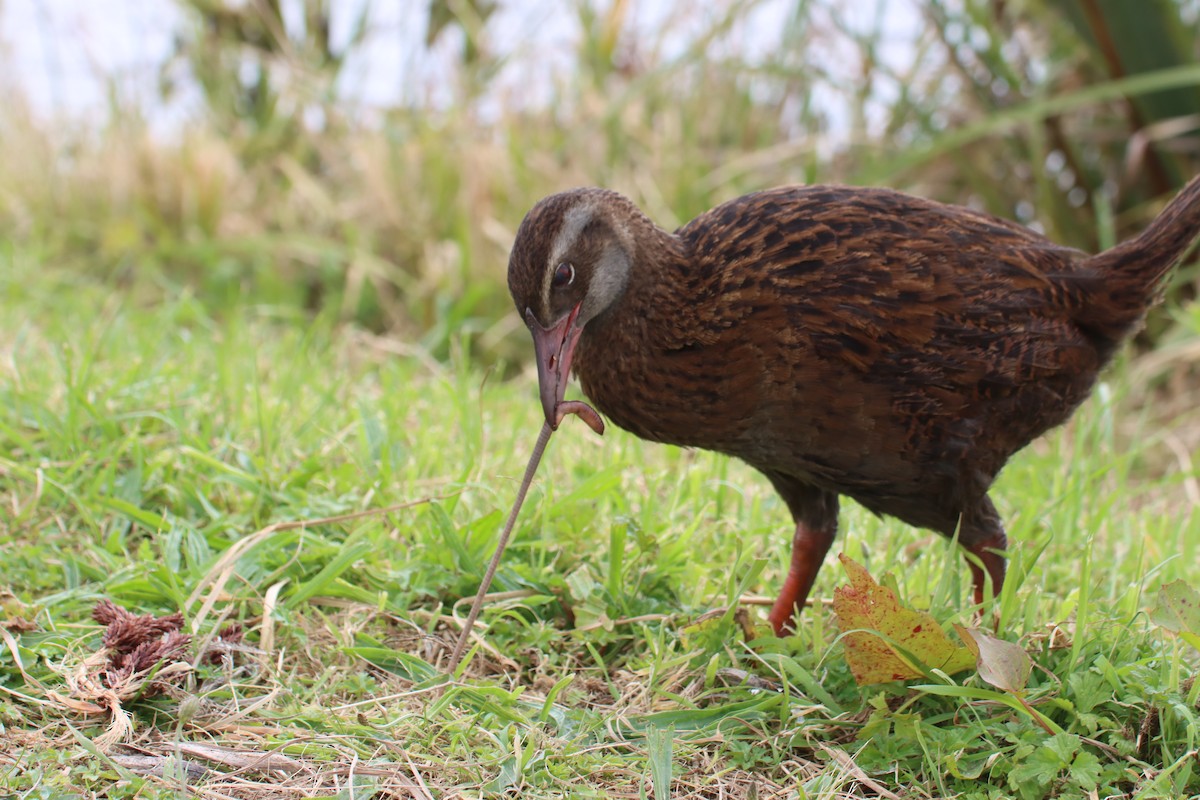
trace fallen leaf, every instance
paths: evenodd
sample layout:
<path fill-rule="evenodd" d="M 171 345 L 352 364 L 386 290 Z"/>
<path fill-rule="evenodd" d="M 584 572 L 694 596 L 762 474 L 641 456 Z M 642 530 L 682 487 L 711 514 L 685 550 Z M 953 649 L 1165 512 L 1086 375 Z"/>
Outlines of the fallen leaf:
<path fill-rule="evenodd" d="M 920 667 L 937 668 L 952 674 L 971 668 L 976 660 L 968 649 L 952 642 L 933 617 L 902 605 L 893 591 L 877 584 L 862 566 L 842 554 L 839 558 L 849 578 L 849 585 L 835 589 L 833 606 L 839 628 L 844 633 L 843 642 L 847 661 L 858 686 L 922 677 L 927 673 Z"/>
<path fill-rule="evenodd" d="M 1151 619 L 1160 626 L 1174 633 L 1200 651 L 1200 595 L 1195 588 L 1181 580 L 1177 580 L 1171 583 L 1161 586 L 1158 593 L 1158 604 L 1151 614 Z"/>
<path fill-rule="evenodd" d="M 978 629 L 954 625 L 955 630 L 973 655 L 979 676 L 987 683 L 999 689 L 1015 694 L 1021 693 L 1024 689 L 1032 670 L 1032 662 L 1027 653 L 1018 645 L 989 635 Z"/>

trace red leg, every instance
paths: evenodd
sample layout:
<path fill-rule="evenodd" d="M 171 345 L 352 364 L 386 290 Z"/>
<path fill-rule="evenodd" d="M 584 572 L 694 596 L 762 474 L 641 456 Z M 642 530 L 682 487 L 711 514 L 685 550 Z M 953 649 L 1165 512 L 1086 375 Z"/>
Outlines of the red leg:
<path fill-rule="evenodd" d="M 998 533 L 979 542 L 964 547 L 977 557 L 982 564 L 982 568 L 972 560 L 968 560 L 972 575 L 974 590 L 974 603 L 979 604 L 984 603 L 985 577 L 984 568 L 991 580 L 993 597 L 999 596 L 1004 582 L 1006 564 L 1004 556 L 995 551 L 1002 551 L 1008 546 L 1004 533 Z"/>
<path fill-rule="evenodd" d="M 835 537 L 835 526 L 814 528 L 802 523 L 798 523 L 794 534 L 789 572 L 769 615 L 769 619 L 776 635 L 781 636 L 794 630 L 795 617 L 803 608 L 827 553 Z"/>

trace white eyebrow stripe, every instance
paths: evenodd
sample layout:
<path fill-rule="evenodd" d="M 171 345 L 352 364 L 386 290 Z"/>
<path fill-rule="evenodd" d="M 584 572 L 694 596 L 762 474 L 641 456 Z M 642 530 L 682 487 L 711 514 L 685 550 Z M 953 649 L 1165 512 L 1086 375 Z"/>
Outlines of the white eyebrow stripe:
<path fill-rule="evenodd" d="M 552 277 L 557 266 L 574 244 L 582 231 L 593 219 L 595 210 L 595 203 L 585 201 L 574 206 L 565 214 L 562 223 L 550 249 L 550 257 L 543 271 L 543 280 L 541 296 L 543 316 L 548 319 L 551 312 L 550 294 Z"/>

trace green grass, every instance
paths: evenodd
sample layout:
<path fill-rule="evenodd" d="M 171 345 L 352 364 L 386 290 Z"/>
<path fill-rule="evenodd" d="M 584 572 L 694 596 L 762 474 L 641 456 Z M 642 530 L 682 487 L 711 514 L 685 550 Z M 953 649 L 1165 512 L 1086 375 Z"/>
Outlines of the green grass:
<path fill-rule="evenodd" d="M 1146 613 L 1160 584 L 1194 577 L 1200 558 L 1200 511 L 1187 494 L 1200 476 L 1181 468 L 1170 441 L 1196 442 L 1197 411 L 1160 415 L 1151 393 L 1127 380 L 1139 364 L 1121 364 L 1071 424 L 1031 447 L 1011 464 L 994 492 L 1012 538 L 1012 577 L 1001 598 L 1004 638 L 1021 644 L 1037 663 L 1027 697 L 1065 732 L 1054 736 L 1010 708 L 901 686 L 854 687 L 828 607 L 809 610 L 792 639 L 747 641 L 746 616 L 763 632 L 763 610 L 737 602 L 779 588 L 790 538 L 786 511 L 762 478 L 721 457 L 643 443 L 613 428 L 602 440 L 573 422 L 554 436 L 481 620 L 487 625 L 460 676 L 448 681 L 439 670 L 487 561 L 541 421 L 530 371 L 504 383 L 457 358 L 437 363 L 409 347 L 275 307 L 230 307 L 218 318 L 184 291 L 152 304 L 45 264 L 35 251 L 0 252 L 0 686 L 0 788 L 22 797 L 486 796 L 508 792 L 524 797 L 859 797 L 881 785 L 903 797 L 1177 797 L 1200 792 L 1197 654 L 1153 626 Z M 72 706 L 71 679 L 99 647 L 101 629 L 88 615 L 101 597 L 139 613 L 181 611 L 200 642 L 234 622 L 248 634 L 224 664 L 202 663 L 169 693 L 131 700 L 132 747 L 108 744 L 108 715 L 89 715 Z M 846 505 L 838 546 L 877 577 L 893 572 L 903 597 L 947 622 L 973 623 L 966 564 L 945 540 Z M 278 525 L 414 503 L 408 508 L 329 523 Z M 827 599 L 844 577 L 831 557 L 815 593 Z M 153 756 L 166 775 L 147 775 L 130 757 Z M 987 688 L 969 672 L 940 684 Z M 210 771 L 189 775 L 182 760 Z M 265 752 L 291 759 L 266 765 Z"/>

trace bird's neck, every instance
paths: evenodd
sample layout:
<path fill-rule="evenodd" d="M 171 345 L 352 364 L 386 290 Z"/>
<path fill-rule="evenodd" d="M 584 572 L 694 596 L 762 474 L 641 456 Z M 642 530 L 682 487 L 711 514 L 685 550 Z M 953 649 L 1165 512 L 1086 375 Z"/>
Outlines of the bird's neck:
<path fill-rule="evenodd" d="M 673 295 L 680 289 L 687 271 L 688 257 L 685 245 L 675 236 L 654 226 L 653 231 L 640 231 L 629 280 L 624 292 L 603 312 L 591 320 L 583 330 L 575 357 L 574 370 L 587 397 L 617 425 L 647 439 L 666 441 L 656 430 L 655 421 L 675 412 L 675 397 L 669 385 L 670 377 L 662 373 L 663 354 L 670 347 L 666 338 L 670 322 L 693 313 L 693 308 Z"/>

